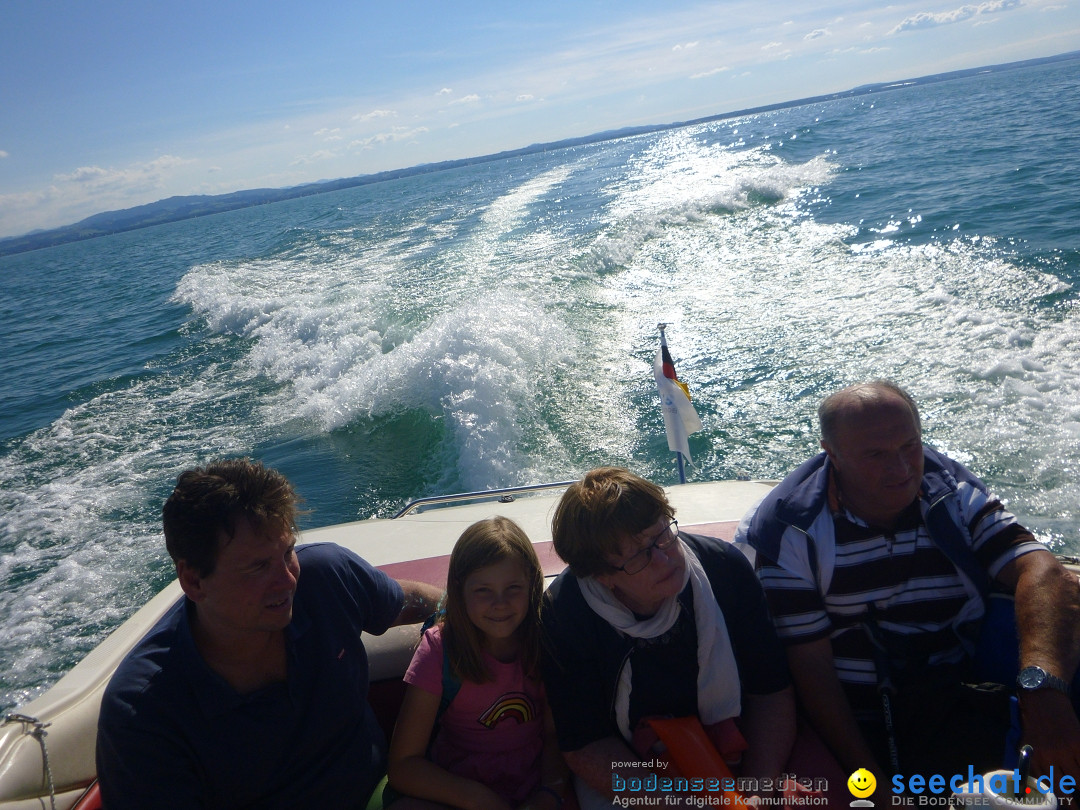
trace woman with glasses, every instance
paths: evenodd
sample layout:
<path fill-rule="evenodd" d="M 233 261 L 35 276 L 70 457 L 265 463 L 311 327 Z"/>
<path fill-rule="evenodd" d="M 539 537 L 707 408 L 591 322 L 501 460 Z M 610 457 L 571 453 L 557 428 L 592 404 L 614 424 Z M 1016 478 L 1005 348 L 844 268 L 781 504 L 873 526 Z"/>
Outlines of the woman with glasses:
<path fill-rule="evenodd" d="M 742 553 L 725 541 L 681 532 L 662 488 L 622 468 L 598 468 L 570 486 L 555 510 L 552 527 L 554 549 L 569 566 L 553 583 L 546 594 L 542 616 L 546 636 L 543 672 L 561 751 L 574 774 L 580 804 L 586 809 L 637 796 L 615 792 L 620 780 L 647 779 L 656 772 L 654 737 L 646 718 L 698 716 L 716 747 L 740 777 L 759 779 L 758 795 L 769 794 L 778 784 L 795 736 L 795 707 L 784 651 L 776 637 L 757 578 Z M 665 800 L 665 807 L 679 800 L 677 796 Z"/>

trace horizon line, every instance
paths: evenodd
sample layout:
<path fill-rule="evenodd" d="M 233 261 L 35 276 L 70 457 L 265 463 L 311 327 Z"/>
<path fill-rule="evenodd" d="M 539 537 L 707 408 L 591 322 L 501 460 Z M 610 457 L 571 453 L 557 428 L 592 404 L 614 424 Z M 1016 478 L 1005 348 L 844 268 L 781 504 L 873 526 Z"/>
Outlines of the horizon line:
<path fill-rule="evenodd" d="M 451 159 L 341 178 L 321 180 L 284 187 L 242 189 L 216 194 L 175 195 L 128 208 L 98 212 L 71 224 L 36 230 L 0 239 L 0 257 L 52 247 L 248 207 L 252 207 L 392 180 L 424 173 L 443 171 L 475 163 L 483 163 L 545 151 L 601 142 L 743 116 L 808 105 L 841 98 L 902 89 L 915 85 L 958 79 L 989 72 L 1000 71 L 1080 58 L 1080 49 L 1054 55 L 956 70 L 916 77 L 862 85 L 846 90 L 714 114 L 684 121 L 630 126 L 504 150 L 493 153 Z M 191 208 L 188 212 L 176 209 L 164 216 L 153 217 L 150 210 L 170 201 L 218 201 L 211 211 Z M 91 223 L 96 220 L 134 214 L 141 211 L 146 213 L 125 225 L 117 223 L 96 230 Z M 260 194 L 268 198 L 259 200 L 251 197 Z M 229 203 L 230 196 L 239 198 Z"/>

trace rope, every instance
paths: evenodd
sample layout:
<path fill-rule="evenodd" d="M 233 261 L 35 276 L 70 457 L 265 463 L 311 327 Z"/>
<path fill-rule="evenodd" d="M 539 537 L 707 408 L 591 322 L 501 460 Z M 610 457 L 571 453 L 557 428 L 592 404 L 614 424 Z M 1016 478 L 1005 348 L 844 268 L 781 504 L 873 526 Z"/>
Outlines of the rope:
<path fill-rule="evenodd" d="M 48 785 L 51 810 L 56 810 L 54 781 L 45 740 L 47 733 L 45 729 L 51 724 L 42 722 L 34 717 L 13 713 L 5 716 L 5 722 L 18 722 L 23 724 L 23 732 L 35 738 L 41 747 L 44 774 Z"/>

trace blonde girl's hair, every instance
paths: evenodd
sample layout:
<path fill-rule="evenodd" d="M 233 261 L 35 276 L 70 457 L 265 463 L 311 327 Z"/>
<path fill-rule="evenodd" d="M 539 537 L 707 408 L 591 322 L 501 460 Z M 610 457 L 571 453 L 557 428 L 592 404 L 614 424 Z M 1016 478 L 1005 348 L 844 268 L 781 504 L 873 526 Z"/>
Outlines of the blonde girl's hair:
<path fill-rule="evenodd" d="M 521 642 L 521 663 L 526 676 L 537 679 L 540 647 L 540 607 L 544 583 L 542 570 L 536 553 L 528 537 L 518 524 L 508 518 L 498 516 L 472 523 L 462 534 L 455 545 L 450 558 L 444 616 L 442 620 L 442 636 L 451 669 L 459 679 L 474 682 L 490 681 L 493 677 L 484 663 L 482 656 L 484 638 L 482 633 L 471 621 L 466 613 L 464 588 L 467 577 L 479 569 L 510 559 L 521 562 L 529 592 L 528 609 L 518 631 Z"/>

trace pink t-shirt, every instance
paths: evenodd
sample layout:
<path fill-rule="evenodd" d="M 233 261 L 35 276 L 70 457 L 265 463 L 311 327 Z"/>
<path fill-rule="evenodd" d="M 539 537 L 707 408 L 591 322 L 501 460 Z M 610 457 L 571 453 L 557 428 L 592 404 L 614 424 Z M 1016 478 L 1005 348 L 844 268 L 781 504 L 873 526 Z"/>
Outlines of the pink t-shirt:
<path fill-rule="evenodd" d="M 459 691 L 441 718 L 440 727 L 430 753 L 433 761 L 450 772 L 485 784 L 513 805 L 530 797 L 540 784 L 546 699 L 542 683 L 525 677 L 519 662 L 503 663 L 484 653 L 484 661 L 495 680 L 486 683 L 463 682 Z M 443 646 L 440 627 L 435 626 L 425 632 L 404 677 L 405 682 L 432 694 L 442 695 Z"/>

